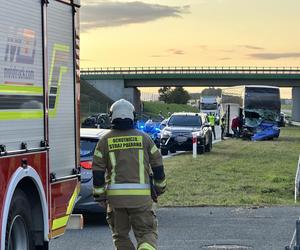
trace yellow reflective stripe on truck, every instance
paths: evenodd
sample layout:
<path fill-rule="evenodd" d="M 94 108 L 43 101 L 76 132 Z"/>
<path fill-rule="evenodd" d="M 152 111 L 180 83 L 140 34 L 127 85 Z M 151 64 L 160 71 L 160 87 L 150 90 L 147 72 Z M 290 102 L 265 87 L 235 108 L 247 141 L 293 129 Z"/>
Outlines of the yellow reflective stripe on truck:
<path fill-rule="evenodd" d="M 0 111 L 0 120 L 13 120 L 34 119 L 39 119 L 43 118 L 44 112 L 43 110 L 25 110 L 23 111 Z"/>
<path fill-rule="evenodd" d="M 22 86 L 12 85 L 0 84 L 0 93 L 10 94 L 14 94 L 31 95 L 43 95 L 43 87 L 35 86 Z"/>
<path fill-rule="evenodd" d="M 59 60 L 65 59 L 60 55 L 58 55 L 58 52 L 62 52 L 69 53 L 70 49 L 70 47 L 66 45 L 58 44 L 54 44 L 53 50 L 52 53 L 52 58 L 50 70 L 48 86 L 49 86 L 49 93 L 50 93 L 52 82 L 52 81 L 54 77 L 55 76 L 53 72 L 54 72 L 57 57 L 57 55 Z M 50 109 L 49 113 L 50 117 L 55 117 L 57 112 L 57 108 L 59 100 L 60 94 L 60 87 L 62 80 L 62 76 L 68 71 L 68 67 L 66 66 L 60 66 L 59 71 L 59 76 L 57 80 L 57 89 L 55 102 L 54 107 L 54 109 Z"/>
<path fill-rule="evenodd" d="M 6 109 L 8 110 L 0 110 L 0 120 L 14 120 L 21 119 L 19 120 L 30 119 L 39 119 L 43 118 L 44 111 L 42 109 L 32 110 L 28 109 L 16 110 L 12 110 Z M 24 96 L 29 95 L 42 96 L 43 94 L 43 87 L 35 86 L 24 86 L 10 85 L 0 84 L 0 94 L 4 94 L 8 96 L 11 94 L 12 95 L 22 95 Z"/>
<path fill-rule="evenodd" d="M 66 227 L 68 222 L 69 217 L 71 214 L 73 210 L 77 196 L 78 196 L 80 189 L 80 184 L 79 182 L 76 186 L 74 191 L 72 195 L 68 204 L 67 210 L 66 211 L 66 215 L 63 216 L 59 218 L 54 219 L 52 223 L 52 230 L 55 230 L 59 228 Z"/>
<path fill-rule="evenodd" d="M 80 189 L 80 184 L 77 184 L 77 185 L 69 202 L 66 214 L 71 214 L 73 210 L 77 196 L 78 196 Z"/>
<path fill-rule="evenodd" d="M 61 217 L 53 220 L 52 226 L 52 230 L 55 230 L 59 228 L 64 227 L 66 226 L 69 218 L 69 215 L 67 215 L 62 217 Z"/>
<path fill-rule="evenodd" d="M 55 83 L 55 87 L 58 89 L 55 95 L 55 99 L 54 106 L 49 109 L 49 116 L 52 118 L 56 116 L 59 101 L 60 93 L 60 89 L 62 81 L 63 75 L 68 72 L 69 69 L 67 65 L 60 65 L 68 62 L 64 56 L 64 54 L 68 54 L 70 51 L 70 46 L 59 44 L 54 44 L 52 54 L 51 63 L 48 86 L 49 84 L 49 95 L 51 96 L 50 92 L 52 83 Z M 42 119 L 44 115 L 44 111 L 42 109 L 38 110 L 26 109 L 14 109 L 14 111 L 7 109 L 3 109 L 5 110 L 0 110 L 0 120 L 12 120 L 35 119 Z M 26 96 L 28 95 L 43 96 L 43 87 L 37 86 L 23 86 L 14 85 L 0 84 L 0 94 L 9 95 L 21 95 Z M 54 70 L 59 67 L 58 71 Z"/>

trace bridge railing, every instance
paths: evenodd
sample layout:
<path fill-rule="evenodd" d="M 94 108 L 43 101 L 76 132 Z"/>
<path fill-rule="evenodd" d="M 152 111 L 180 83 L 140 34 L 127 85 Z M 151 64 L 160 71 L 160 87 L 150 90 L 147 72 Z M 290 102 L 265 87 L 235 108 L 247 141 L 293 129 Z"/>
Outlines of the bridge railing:
<path fill-rule="evenodd" d="M 242 67 L 236 66 L 238 67 L 111 67 L 89 68 L 85 68 L 81 69 L 81 75 L 124 75 L 147 74 L 300 74 L 300 67 L 246 67 Z"/>

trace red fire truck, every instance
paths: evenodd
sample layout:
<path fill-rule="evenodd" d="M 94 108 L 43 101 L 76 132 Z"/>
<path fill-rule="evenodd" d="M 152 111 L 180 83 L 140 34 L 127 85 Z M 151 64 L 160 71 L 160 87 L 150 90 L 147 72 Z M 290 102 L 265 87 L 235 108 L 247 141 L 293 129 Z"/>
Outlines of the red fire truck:
<path fill-rule="evenodd" d="M 78 21 L 79 0 L 0 0 L 1 7 L 0 14 L 0 223 L 0 240 L 1 250 L 19 250 L 48 249 L 49 240 L 64 233 L 79 190 L 79 176 L 78 172 L 79 154 L 79 36 Z"/>

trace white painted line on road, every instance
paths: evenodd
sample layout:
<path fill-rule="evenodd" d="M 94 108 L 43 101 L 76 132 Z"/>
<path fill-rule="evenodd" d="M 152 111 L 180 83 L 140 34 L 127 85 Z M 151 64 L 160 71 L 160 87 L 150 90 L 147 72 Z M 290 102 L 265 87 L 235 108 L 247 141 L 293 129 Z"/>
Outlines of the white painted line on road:
<path fill-rule="evenodd" d="M 212 144 L 213 142 L 213 144 L 218 143 L 222 141 L 221 139 L 216 139 L 218 140 L 213 140 Z"/>
<path fill-rule="evenodd" d="M 163 159 L 166 159 L 171 157 L 174 156 L 187 152 L 185 151 L 179 151 L 175 153 L 174 153 L 164 156 L 163 155 Z"/>

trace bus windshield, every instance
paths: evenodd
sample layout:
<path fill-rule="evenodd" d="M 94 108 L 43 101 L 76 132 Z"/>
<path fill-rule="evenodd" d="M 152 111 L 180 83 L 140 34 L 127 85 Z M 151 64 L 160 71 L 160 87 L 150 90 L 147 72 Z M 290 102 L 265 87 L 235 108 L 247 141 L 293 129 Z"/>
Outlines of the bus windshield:
<path fill-rule="evenodd" d="M 245 98 L 245 104 L 244 102 L 245 109 L 251 110 L 256 109 L 265 109 L 272 110 L 276 112 L 280 112 L 280 106 L 281 106 L 280 102 L 280 98 L 279 89 L 275 88 L 268 88 L 256 87 L 258 88 L 252 87 L 248 87 L 247 89 L 246 87 Z"/>
<path fill-rule="evenodd" d="M 216 110 L 218 107 L 217 103 L 201 103 L 201 110 Z"/>

